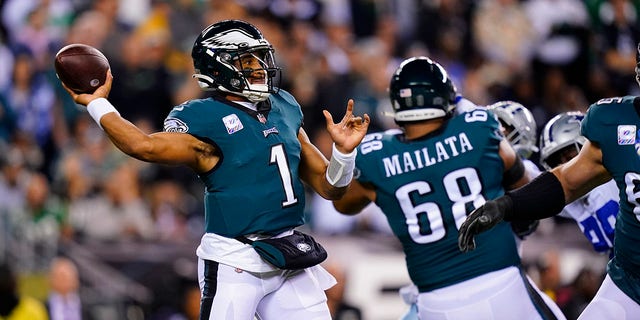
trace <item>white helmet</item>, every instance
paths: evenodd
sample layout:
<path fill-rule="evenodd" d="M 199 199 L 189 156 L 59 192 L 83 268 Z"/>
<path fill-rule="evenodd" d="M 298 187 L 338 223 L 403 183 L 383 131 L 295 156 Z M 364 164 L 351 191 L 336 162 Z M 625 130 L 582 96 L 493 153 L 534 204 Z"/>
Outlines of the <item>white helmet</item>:
<path fill-rule="evenodd" d="M 560 151 L 569 148 L 575 148 L 578 153 L 587 140 L 585 137 L 581 135 L 581 122 L 584 117 L 584 113 L 577 111 L 572 111 L 559 114 L 552 118 L 545 126 L 540 137 L 540 163 L 545 169 L 550 170 L 561 163 L 560 158 Z"/>
<path fill-rule="evenodd" d="M 486 107 L 496 115 L 503 126 L 508 131 L 506 137 L 516 152 L 522 157 L 526 159 L 530 157 L 533 153 L 538 151 L 537 145 L 537 126 L 534 118 L 531 112 L 521 104 L 513 101 L 500 101 Z"/>

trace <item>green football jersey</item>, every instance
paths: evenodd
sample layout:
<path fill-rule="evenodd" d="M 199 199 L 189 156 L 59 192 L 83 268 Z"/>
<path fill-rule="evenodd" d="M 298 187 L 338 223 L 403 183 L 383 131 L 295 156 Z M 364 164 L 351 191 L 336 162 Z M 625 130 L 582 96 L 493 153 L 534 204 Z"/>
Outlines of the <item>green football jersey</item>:
<path fill-rule="evenodd" d="M 494 199 L 504 193 L 502 182 L 504 165 L 499 155 L 499 144 L 502 139 L 497 119 L 485 109 L 475 109 L 452 118 L 440 129 L 420 139 L 407 141 L 400 130 L 395 130 L 367 135 L 359 147 L 359 153 L 356 160 L 356 177 L 361 183 L 372 185 L 376 188 L 376 203 L 384 213 L 394 233 L 402 243 L 409 274 L 413 282 L 424 292 L 448 286 L 493 271 L 520 264 L 515 239 L 509 224 L 504 222 L 476 237 L 477 249 L 468 253 L 461 252 L 457 246 L 458 230 L 468 213 L 484 204 L 487 199 Z"/>
<path fill-rule="evenodd" d="M 190 134 L 215 146 L 220 156 L 220 161 L 213 170 L 199 176 L 205 185 L 205 231 L 228 237 L 257 233 L 273 235 L 303 224 L 304 220 L 305 195 L 303 185 L 299 178 L 298 171 L 301 155 L 301 146 L 297 136 L 302 124 L 303 116 L 299 105 L 291 95 L 283 90 L 271 95 L 269 100 L 259 105 L 258 111 L 254 111 L 232 102 L 217 97 L 190 101 L 174 108 L 165 121 L 165 131 L 181 132 Z"/>
<path fill-rule="evenodd" d="M 630 297 L 640 304 L 640 176 L 640 134 L 638 130 L 640 125 L 640 98 L 629 96 L 603 99 L 591 105 L 581 125 L 582 134 L 592 142 L 597 144 L 601 148 L 603 164 L 615 181 L 619 190 L 620 202 L 620 211 L 616 220 L 614 244 L 614 258 L 609 262 L 608 273 L 617 286 Z"/>

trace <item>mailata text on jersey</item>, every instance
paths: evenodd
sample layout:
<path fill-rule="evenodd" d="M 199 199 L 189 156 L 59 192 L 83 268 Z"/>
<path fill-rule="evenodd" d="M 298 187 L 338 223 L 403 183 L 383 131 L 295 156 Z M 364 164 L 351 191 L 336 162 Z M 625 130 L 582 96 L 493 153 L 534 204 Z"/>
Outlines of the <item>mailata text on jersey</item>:
<path fill-rule="evenodd" d="M 382 158 L 383 163 L 387 177 L 393 176 L 417 170 L 458 156 L 473 149 L 472 145 L 465 133 L 459 133 L 458 136 L 451 136 L 434 143 L 433 148 L 426 147 L 409 152 L 404 152 L 401 154 L 396 154 L 389 157 Z M 435 154 L 434 156 L 430 156 L 430 153 Z"/>

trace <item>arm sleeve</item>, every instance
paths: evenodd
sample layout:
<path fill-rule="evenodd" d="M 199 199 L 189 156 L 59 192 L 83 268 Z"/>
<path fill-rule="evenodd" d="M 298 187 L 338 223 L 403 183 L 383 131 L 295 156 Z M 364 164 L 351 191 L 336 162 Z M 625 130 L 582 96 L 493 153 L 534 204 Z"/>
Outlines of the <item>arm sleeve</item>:
<path fill-rule="evenodd" d="M 506 210 L 504 220 L 508 221 L 519 220 L 536 220 L 551 217 L 561 212 L 565 205 L 564 191 L 560 182 L 554 174 L 550 172 L 544 172 L 525 186 L 514 190 L 507 192 L 505 196 L 510 198 L 512 203 L 510 210 Z"/>

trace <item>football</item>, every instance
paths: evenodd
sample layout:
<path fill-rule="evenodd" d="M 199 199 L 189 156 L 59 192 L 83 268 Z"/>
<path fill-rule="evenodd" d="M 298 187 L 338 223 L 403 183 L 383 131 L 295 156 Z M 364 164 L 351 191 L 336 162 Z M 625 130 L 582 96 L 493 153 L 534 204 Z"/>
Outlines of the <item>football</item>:
<path fill-rule="evenodd" d="M 58 78 L 63 83 L 70 89 L 77 93 L 93 93 L 96 89 L 104 84 L 106 79 L 106 71 L 110 68 L 108 60 L 102 52 L 91 46 L 83 44 L 70 44 L 59 50 L 55 57 L 55 71 Z"/>

